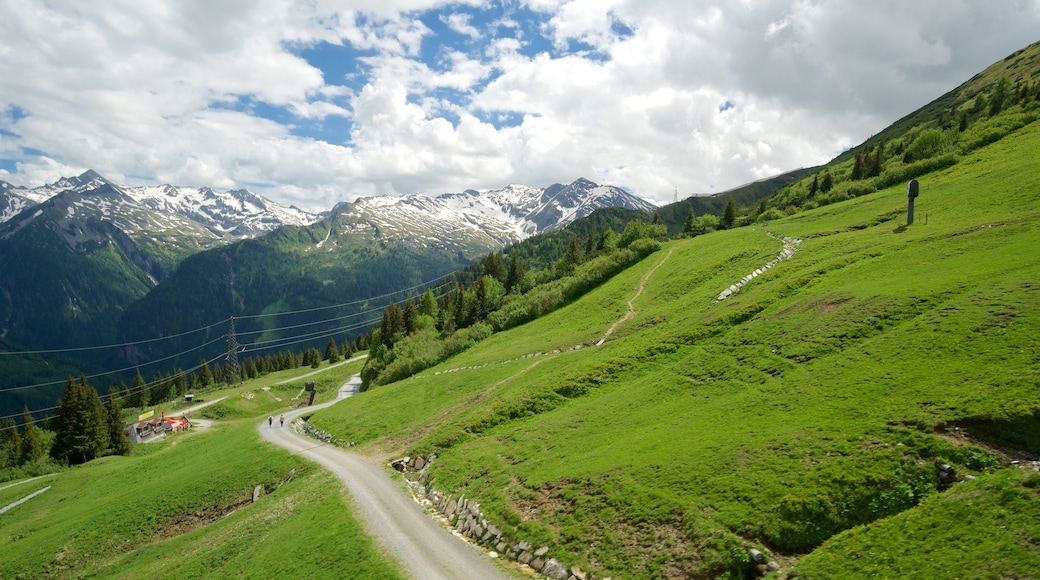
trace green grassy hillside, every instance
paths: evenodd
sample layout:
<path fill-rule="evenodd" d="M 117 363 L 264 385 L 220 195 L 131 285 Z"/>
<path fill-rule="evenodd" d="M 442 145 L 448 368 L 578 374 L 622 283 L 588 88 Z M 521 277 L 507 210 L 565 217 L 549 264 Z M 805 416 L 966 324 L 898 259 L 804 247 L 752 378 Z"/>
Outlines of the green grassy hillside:
<path fill-rule="evenodd" d="M 476 499 L 490 518 L 514 535 L 551 546 L 550 554 L 613 578 L 708 577 L 749 571 L 746 547 L 757 547 L 803 577 L 944 576 L 953 564 L 961 576 L 1030 576 L 1040 563 L 1037 518 L 1008 518 L 990 513 L 1005 494 L 1036 512 L 1038 487 L 1005 463 L 1006 452 L 1034 458 L 1040 451 L 1040 370 L 1035 345 L 1040 323 L 1040 178 L 1035 170 L 1040 124 L 1034 122 L 971 154 L 955 165 L 920 177 L 916 224 L 905 226 L 905 184 L 756 226 L 675 241 L 568 307 L 520 328 L 498 334 L 422 375 L 376 389 L 316 415 L 311 423 L 375 454 L 438 453 L 430 472 L 439 490 Z M 794 256 L 758 276 L 727 300 L 715 302 L 719 293 L 779 255 L 782 236 L 803 240 Z M 961 556 L 938 563 L 920 555 L 938 529 L 957 540 Z M 935 465 L 944 463 L 979 479 L 947 489 Z M 898 544 L 869 557 L 896 524 L 903 531 Z M 985 516 L 964 519 L 965 502 L 988 506 Z"/>
<path fill-rule="evenodd" d="M 294 455 L 260 441 L 255 429 L 262 417 L 286 408 L 285 401 L 300 390 L 303 380 L 293 387 L 260 388 L 284 376 L 280 375 L 207 397 L 228 396 L 213 414 L 240 419 L 216 422 L 211 429 L 172 436 L 163 441 L 135 447 L 132 457 L 110 456 L 46 477 L 0 489 L 0 507 L 50 486 L 49 490 L 0 515 L 0 578 L 99 578 L 174 577 L 202 578 L 339 577 L 391 579 L 400 577 L 394 565 L 379 552 L 352 515 L 345 490 L 335 477 Z M 361 366 L 353 363 L 308 379 L 340 384 Z M 255 504 L 250 501 L 256 485 L 263 485 L 263 495 Z"/>

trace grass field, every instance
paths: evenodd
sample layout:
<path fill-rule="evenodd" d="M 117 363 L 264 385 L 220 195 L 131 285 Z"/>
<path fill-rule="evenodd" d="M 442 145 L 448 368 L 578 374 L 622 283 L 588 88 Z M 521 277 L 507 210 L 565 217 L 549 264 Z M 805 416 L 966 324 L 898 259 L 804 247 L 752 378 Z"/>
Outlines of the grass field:
<path fill-rule="evenodd" d="M 339 577 L 388 579 L 401 577 L 393 564 L 376 549 L 352 515 L 344 487 L 332 476 L 301 459 L 259 440 L 255 427 L 265 415 L 287 409 L 287 403 L 274 401 L 277 395 L 298 392 L 299 386 L 281 388 L 273 384 L 287 377 L 273 376 L 223 392 L 206 393 L 208 399 L 224 396 L 225 419 L 202 431 L 173 435 L 160 442 L 138 446 L 131 457 L 106 457 L 45 478 L 0 490 L 0 506 L 52 485 L 50 490 L 0 516 L 0 578 L 73 577 L 129 578 L 134 577 Z M 307 379 L 339 385 L 360 368 L 360 363 L 349 363 Z M 255 486 L 263 486 L 263 496 L 255 503 L 250 503 Z"/>
<path fill-rule="evenodd" d="M 747 571 L 746 547 L 763 548 L 790 570 L 816 577 L 943 576 L 951 569 L 920 556 L 931 526 L 956 536 L 965 557 L 956 560 L 965 576 L 1030 576 L 1036 559 L 1019 557 L 1022 550 L 987 548 L 982 562 L 971 546 L 993 546 L 1001 518 L 990 513 L 967 522 L 960 515 L 966 500 L 995 506 L 1004 494 L 1036 510 L 1037 486 L 1019 484 L 995 447 L 1011 448 L 1030 456 L 1040 453 L 1040 370 L 1035 345 L 1040 323 L 1040 178 L 1034 169 L 1040 129 L 1035 122 L 942 171 L 921 177 L 916 224 L 905 226 L 905 185 L 768 223 L 674 242 L 564 309 L 524 326 L 498 335 L 416 377 L 378 388 L 316 415 L 311 423 L 380 456 L 438 452 L 431 471 L 439 489 L 477 499 L 496 522 L 522 537 L 552 546 L 551 554 L 612 578 L 709 577 Z M 725 302 L 713 302 L 718 293 L 778 255 L 782 245 L 768 233 L 804 240 L 794 257 L 760 275 Z M 850 558 L 840 554 L 871 552 L 891 530 L 897 521 L 906 532 L 886 557 Z M 936 464 L 947 463 L 979 479 L 944 492 Z M 601 346 L 593 346 L 623 314 L 645 277 L 647 286 L 634 302 L 635 315 Z M 1007 520 L 1033 548 L 1040 522 L 1025 516 Z"/>

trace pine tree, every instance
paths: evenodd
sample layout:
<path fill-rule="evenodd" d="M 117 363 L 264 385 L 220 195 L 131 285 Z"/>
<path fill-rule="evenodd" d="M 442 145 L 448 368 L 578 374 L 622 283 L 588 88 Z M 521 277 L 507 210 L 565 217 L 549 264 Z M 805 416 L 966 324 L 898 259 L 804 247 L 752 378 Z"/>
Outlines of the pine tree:
<path fill-rule="evenodd" d="M 436 320 L 439 313 L 439 309 L 436 297 L 431 289 L 427 289 L 420 298 L 418 309 L 420 315 L 429 316 L 435 320 Z"/>
<path fill-rule="evenodd" d="M 145 406 L 147 399 L 147 386 L 138 368 L 132 381 L 128 399 L 131 407 L 138 407 L 142 408 Z"/>
<path fill-rule="evenodd" d="M 720 219 L 720 224 L 723 229 L 730 229 L 736 224 L 736 207 L 734 199 L 730 197 L 724 210 L 723 215 Z"/>
<path fill-rule="evenodd" d="M 482 274 L 492 277 L 504 283 L 507 273 L 504 259 L 500 253 L 492 252 L 483 261 Z"/>
<path fill-rule="evenodd" d="M 830 173 L 825 171 L 822 178 L 820 188 L 821 193 L 828 193 L 833 187 L 833 179 Z"/>
<path fill-rule="evenodd" d="M 122 417 L 122 411 L 118 397 L 118 389 L 114 387 L 110 387 L 105 407 L 109 438 L 108 449 L 110 454 L 119 455 L 128 455 L 132 449 Z"/>
<path fill-rule="evenodd" d="M 689 208 L 683 225 L 682 232 L 684 235 L 691 236 L 694 234 L 695 217 L 695 213 L 692 207 Z"/>
<path fill-rule="evenodd" d="M 403 324 L 405 334 L 410 335 L 414 333 L 418 328 L 418 311 L 412 299 L 409 298 L 405 303 L 403 310 Z"/>
<path fill-rule="evenodd" d="M 653 225 L 665 225 L 663 219 L 660 215 L 658 211 L 655 211 L 652 216 L 651 223 Z"/>
<path fill-rule="evenodd" d="M 463 328 L 467 326 L 468 318 L 468 312 L 466 306 L 465 291 L 460 287 L 456 287 L 452 308 L 452 315 L 455 328 Z"/>
<path fill-rule="evenodd" d="M 590 231 L 586 240 L 585 248 L 584 253 L 587 259 L 591 257 L 595 254 L 596 250 L 596 243 L 599 236 L 598 232 Z"/>
<path fill-rule="evenodd" d="M 568 244 L 563 257 L 559 261 L 556 266 L 556 271 L 559 276 L 567 276 L 574 272 L 576 266 L 580 264 L 583 259 L 581 247 L 579 245 L 576 237 L 572 237 Z"/>
<path fill-rule="evenodd" d="M 213 381 L 213 374 L 206 360 L 202 359 L 196 372 L 198 379 L 199 388 L 204 388 L 210 385 Z"/>
<path fill-rule="evenodd" d="M 59 401 L 55 414 L 56 435 L 50 451 L 50 456 L 59 461 L 66 462 L 70 465 L 84 463 L 99 457 L 109 444 L 108 423 L 104 407 L 96 391 L 88 385 L 85 376 L 81 376 L 78 382 L 69 377 L 64 393 Z"/>
<path fill-rule="evenodd" d="M 855 180 L 859 180 L 863 178 L 864 174 L 864 160 L 862 151 L 857 151 L 855 158 L 853 167 L 850 174 L 850 179 Z"/>
<path fill-rule="evenodd" d="M 17 423 L 11 418 L 5 418 L 0 421 L 0 469 L 16 467 L 21 451 L 21 438 L 17 429 Z"/>
<path fill-rule="evenodd" d="M 477 280 L 474 292 L 475 301 L 475 320 L 484 320 L 489 315 L 493 308 L 490 297 L 489 286 L 489 276 L 482 276 Z"/>
<path fill-rule="evenodd" d="M 382 343 L 388 348 L 392 348 L 398 337 L 404 330 L 404 325 L 403 312 L 400 306 L 396 303 L 391 303 L 384 311 L 381 326 L 380 325 Z"/>
<path fill-rule="evenodd" d="M 883 162 L 883 156 L 884 144 L 880 142 L 875 149 L 874 155 L 869 158 L 865 172 L 865 177 L 875 177 L 880 175 Z"/>
<path fill-rule="evenodd" d="M 989 102 L 989 112 L 990 116 L 996 115 L 1000 113 L 1008 102 L 1011 96 L 1011 90 L 1009 80 L 1005 77 L 1001 77 L 998 82 L 991 95 Z"/>
<path fill-rule="evenodd" d="M 507 293 L 513 292 L 515 290 L 519 293 L 523 291 L 521 287 L 525 273 L 525 266 L 518 254 L 514 251 L 511 255 L 509 269 L 505 285 L 505 289 Z"/>
<path fill-rule="evenodd" d="M 23 421 L 23 431 L 21 435 L 20 447 L 19 452 L 18 465 L 26 465 L 38 461 L 43 455 L 41 441 L 32 415 L 26 405 L 23 409 L 22 423 Z"/>
<path fill-rule="evenodd" d="M 339 349 L 334 339 L 330 337 L 329 341 L 326 347 L 325 352 L 324 359 L 328 361 L 330 364 L 334 363 L 339 362 L 340 358 L 340 354 Z"/>
<path fill-rule="evenodd" d="M 809 198 L 813 197 L 818 192 L 820 188 L 819 181 L 819 174 L 814 174 L 813 179 L 809 187 Z"/>

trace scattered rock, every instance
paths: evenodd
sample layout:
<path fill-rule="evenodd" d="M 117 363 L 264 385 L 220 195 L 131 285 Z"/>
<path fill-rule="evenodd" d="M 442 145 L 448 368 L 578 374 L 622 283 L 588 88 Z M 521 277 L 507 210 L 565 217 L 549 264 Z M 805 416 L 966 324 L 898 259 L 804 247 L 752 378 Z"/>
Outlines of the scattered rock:
<path fill-rule="evenodd" d="M 555 580 L 567 580 L 569 576 L 569 572 L 564 564 L 554 558 L 550 558 L 541 569 L 542 574 Z"/>
<path fill-rule="evenodd" d="M 765 556 L 762 552 L 758 550 L 750 547 L 747 551 L 750 558 L 756 564 L 765 564 L 767 560 Z"/>

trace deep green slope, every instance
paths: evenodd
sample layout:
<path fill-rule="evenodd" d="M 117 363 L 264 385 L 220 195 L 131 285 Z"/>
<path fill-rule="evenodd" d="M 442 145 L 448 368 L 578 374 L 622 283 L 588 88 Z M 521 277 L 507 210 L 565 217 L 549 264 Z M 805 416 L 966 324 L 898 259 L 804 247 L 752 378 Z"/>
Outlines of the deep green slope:
<path fill-rule="evenodd" d="M 402 301 L 421 292 L 421 284 L 461 269 L 469 260 L 434 249 L 408 248 L 372 237 L 370 233 L 355 234 L 335 215 L 309 227 L 285 227 L 255 240 L 246 240 L 194 255 L 184 261 L 170 278 L 127 308 L 119 322 L 120 336 L 127 340 L 143 340 L 151 337 L 175 335 L 203 327 L 235 315 L 239 342 L 249 349 L 283 349 L 286 343 L 299 350 L 312 346 L 323 349 L 331 335 L 340 343 L 370 329 L 389 301 Z M 180 339 L 144 345 L 123 356 L 153 373 L 147 361 L 162 361 L 156 368 L 165 370 L 175 363 L 187 369 L 203 358 L 211 359 L 226 350 L 226 341 L 219 340 L 229 329 L 221 324 L 209 329 L 204 337 L 197 332 Z M 191 353 L 173 361 L 165 357 L 191 349 Z M 301 335 L 314 337 L 310 342 L 295 339 Z M 204 342 L 212 343 L 205 349 L 196 348 Z"/>
<path fill-rule="evenodd" d="M 771 222 L 768 229 L 749 227 L 674 242 L 570 306 L 523 327 L 496 335 L 423 375 L 382 387 L 315 416 L 315 425 L 382 455 L 438 453 L 430 472 L 439 490 L 477 499 L 486 513 L 512 533 L 551 546 L 551 555 L 614 578 L 705 577 L 746 570 L 748 545 L 769 550 L 783 559 L 810 553 L 839 531 L 895 514 L 915 518 L 917 504 L 954 499 L 931 499 L 944 487 L 936 463 L 980 477 L 979 494 L 1002 463 L 986 442 L 1012 447 L 1026 456 L 1040 455 L 1040 369 L 1033 345 L 1040 326 L 1040 263 L 1036 258 L 1040 240 L 1040 181 L 1034 169 L 1040 129 L 1034 122 L 945 169 L 922 176 L 916 224 L 905 227 L 905 184 Z M 719 293 L 779 255 L 781 235 L 803 240 L 794 256 L 757 276 L 726 301 L 715 301 Z M 985 575 L 987 569 L 1026 576 L 1032 568 L 1009 552 L 1006 560 L 962 573 Z M 971 524 L 951 518 L 940 521 L 970 540 L 988 534 L 987 522 Z M 853 577 L 869 573 L 853 559 L 840 572 Z M 920 575 L 941 574 L 941 568 L 924 569 Z M 623 318 L 631 299 L 633 317 Z"/>

